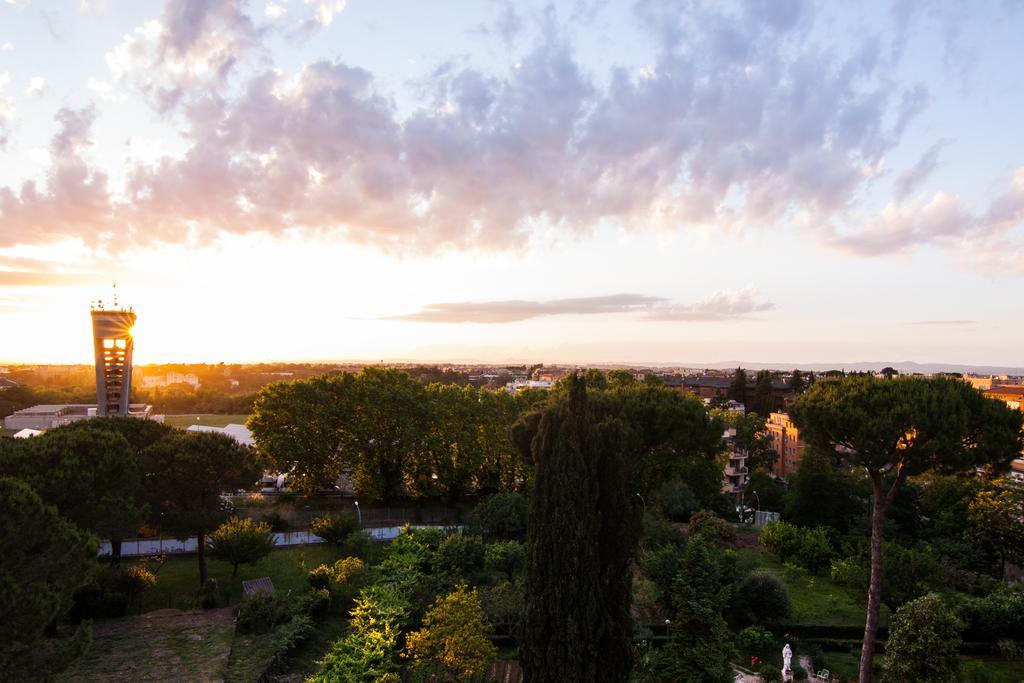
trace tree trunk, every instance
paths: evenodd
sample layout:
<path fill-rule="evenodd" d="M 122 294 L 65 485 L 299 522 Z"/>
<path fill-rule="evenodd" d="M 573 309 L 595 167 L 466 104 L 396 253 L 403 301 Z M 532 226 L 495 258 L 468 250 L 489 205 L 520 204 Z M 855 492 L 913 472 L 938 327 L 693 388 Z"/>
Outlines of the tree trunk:
<path fill-rule="evenodd" d="M 205 550 L 205 532 L 199 530 L 197 540 L 197 554 L 199 566 L 199 578 L 201 586 L 205 585 L 207 578 L 207 570 Z"/>
<path fill-rule="evenodd" d="M 116 568 L 120 566 L 121 559 L 122 541 L 121 539 L 110 538 L 111 548 L 111 565 Z"/>
<path fill-rule="evenodd" d="M 882 553 L 883 527 L 888 505 L 887 497 L 883 495 L 880 478 L 874 476 L 873 481 L 874 498 L 872 513 L 871 559 L 870 581 L 869 586 L 867 612 L 859 669 L 859 683 L 871 683 L 875 642 L 881 603 L 881 589 L 883 569 L 882 562 Z"/>

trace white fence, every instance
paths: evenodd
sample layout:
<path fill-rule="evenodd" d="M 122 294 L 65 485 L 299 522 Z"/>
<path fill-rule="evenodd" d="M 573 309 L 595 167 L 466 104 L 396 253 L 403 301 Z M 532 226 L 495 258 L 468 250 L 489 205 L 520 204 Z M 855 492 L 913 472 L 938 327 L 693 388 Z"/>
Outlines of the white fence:
<path fill-rule="evenodd" d="M 754 526 L 759 528 L 762 527 L 769 522 L 780 520 L 780 512 L 760 511 L 755 512 Z"/>
<path fill-rule="evenodd" d="M 122 557 L 195 553 L 197 549 L 197 537 L 184 539 L 162 538 L 124 540 L 121 546 Z M 273 534 L 276 546 L 280 547 L 324 543 L 323 539 L 307 531 L 277 532 Z M 403 527 L 402 526 L 370 528 L 362 530 L 372 541 L 391 541 L 400 534 Z M 99 556 L 108 556 L 111 552 L 110 541 L 102 541 L 100 545 Z M 428 528 L 461 530 L 462 526 L 452 527 L 425 525 L 410 525 L 411 528 Z"/>

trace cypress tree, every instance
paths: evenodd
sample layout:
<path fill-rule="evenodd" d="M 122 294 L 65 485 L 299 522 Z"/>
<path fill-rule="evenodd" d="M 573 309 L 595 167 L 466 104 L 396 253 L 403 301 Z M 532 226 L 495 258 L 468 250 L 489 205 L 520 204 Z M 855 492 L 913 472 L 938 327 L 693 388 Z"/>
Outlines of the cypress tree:
<path fill-rule="evenodd" d="M 627 487 L 618 421 L 609 418 L 598 423 L 587 404 L 584 381 L 575 376 L 569 379 L 567 394 L 541 412 L 538 419 L 532 420 L 530 453 L 536 468 L 527 539 L 526 600 L 519 654 L 527 683 L 588 683 L 592 681 L 627 681 L 631 665 L 630 577 L 629 565 L 635 546 L 639 512 Z"/>

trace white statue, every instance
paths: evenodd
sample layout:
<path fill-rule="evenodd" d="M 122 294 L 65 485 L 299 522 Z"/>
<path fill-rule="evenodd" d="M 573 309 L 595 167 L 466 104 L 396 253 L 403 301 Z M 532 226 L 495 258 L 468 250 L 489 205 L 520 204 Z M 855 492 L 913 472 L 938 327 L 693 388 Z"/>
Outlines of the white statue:
<path fill-rule="evenodd" d="M 792 650 L 790 646 L 787 642 L 783 649 L 783 663 L 784 661 L 783 672 L 786 673 L 791 673 L 792 669 L 791 670 Z"/>

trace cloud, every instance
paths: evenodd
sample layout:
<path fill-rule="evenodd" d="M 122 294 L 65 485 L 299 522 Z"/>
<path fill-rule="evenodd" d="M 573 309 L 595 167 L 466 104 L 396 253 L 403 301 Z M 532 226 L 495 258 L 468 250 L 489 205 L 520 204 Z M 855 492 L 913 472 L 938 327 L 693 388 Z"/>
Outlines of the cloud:
<path fill-rule="evenodd" d="M 166 112 L 178 105 L 185 96 L 195 91 L 204 94 L 222 87 L 238 61 L 259 48 L 259 32 L 243 10 L 241 0 L 176 0 L 165 3 L 160 17 L 146 22 L 124 37 L 119 45 L 106 54 L 106 62 L 116 79 L 132 84 L 149 97 L 159 112 Z"/>
<path fill-rule="evenodd" d="M 455 302 L 430 304 L 420 311 L 383 319 L 438 323 L 508 323 L 555 315 L 638 314 L 646 321 L 695 321 L 732 319 L 771 309 L 774 305 L 757 300 L 756 289 L 749 287 L 735 292 L 721 292 L 695 304 L 675 304 L 666 298 L 627 293 L 593 297 L 571 298 L 542 301 L 516 300 L 476 302 Z"/>
<path fill-rule="evenodd" d="M 76 207 L 62 205 L 70 189 L 55 183 L 0 195 L 0 242 L 37 241 L 55 236 L 96 238 L 90 217 L 102 217 L 107 234 L 119 235 L 125 244 L 206 242 L 223 232 L 320 231 L 389 250 L 427 252 L 439 249 L 518 249 L 542 229 L 584 235 L 605 224 L 628 230 L 738 229 L 796 223 L 827 232 L 830 245 L 861 254 L 953 242 L 977 225 L 977 212 L 952 192 L 908 200 L 938 162 L 931 150 L 897 179 L 894 199 L 880 214 L 858 218 L 857 208 L 873 174 L 930 100 L 923 86 L 896 83 L 878 36 L 865 35 L 848 48 L 810 43 L 808 33 L 818 19 L 813 7 L 802 2 L 741 3 L 734 11 L 710 2 L 680 13 L 673 3 L 641 3 L 636 11 L 650 33 L 654 54 L 642 65 L 615 66 L 606 74 L 589 74 L 554 17 L 543 20 L 539 38 L 507 72 L 485 71 L 462 61 L 445 62 L 420 84 L 415 99 L 399 108 L 371 71 L 337 60 L 316 61 L 291 72 L 266 67 L 260 41 L 268 29 L 255 26 L 240 1 L 185 0 L 167 3 L 159 17 L 136 28 L 106 58 L 121 85 L 140 89 L 159 113 L 173 112 L 185 152 L 127 166 L 125 192 L 114 196 L 106 191 L 104 175 L 77 157 L 81 194 L 91 197 L 83 223 L 57 222 L 40 231 L 21 218 L 46 205 L 53 216 L 69 216 Z M 500 17 L 496 32 L 519 37 L 518 14 Z M 331 2 L 325 4 L 332 20 L 345 3 Z M 111 94 L 98 80 L 92 89 L 102 98 Z"/>
<path fill-rule="evenodd" d="M 6 71 L 0 71 L 0 150 L 5 149 L 9 138 L 11 124 L 15 117 L 16 111 L 16 107 L 15 100 L 11 97 L 3 95 L 5 90 L 10 81 L 10 74 Z"/>
<path fill-rule="evenodd" d="M 904 202 L 893 201 L 876 214 L 865 217 L 852 228 L 842 232 L 834 230 L 825 240 L 825 244 L 858 256 L 868 256 L 886 253 L 904 253 L 928 246 L 959 247 L 963 265 L 983 272 L 999 270 L 1024 274 L 1024 235 L 1019 234 L 1024 226 L 1024 166 L 1011 172 L 1002 189 L 985 207 L 972 207 L 955 194 L 939 191 L 929 197 L 918 197 Z"/>
<path fill-rule="evenodd" d="M 915 192 L 938 168 L 938 158 L 940 150 L 950 141 L 940 140 L 931 146 L 918 160 L 914 165 L 899 175 L 894 182 L 894 195 L 896 199 L 903 200 Z"/>
<path fill-rule="evenodd" d="M 921 321 L 916 321 L 907 323 L 911 325 L 930 326 L 960 326 L 977 324 L 977 320 L 925 320 Z"/>
<path fill-rule="evenodd" d="M 30 79 L 29 85 L 26 90 L 26 97 L 33 98 L 41 96 L 45 91 L 47 87 L 46 80 L 45 78 L 37 76 Z"/>
<path fill-rule="evenodd" d="M 334 17 L 345 9 L 346 5 L 346 0 L 305 0 L 305 4 L 310 5 L 315 5 L 313 21 L 321 27 L 328 27 L 333 21 Z"/>
<path fill-rule="evenodd" d="M 31 271 L 18 271 L 0 270 L 0 288 L 17 287 L 56 287 L 80 284 L 94 281 L 96 277 L 88 275 Z"/>
<path fill-rule="evenodd" d="M 115 210 L 107 185 L 107 175 L 89 168 L 83 155 L 91 144 L 91 128 L 96 116 L 95 108 L 74 109 L 65 107 L 59 110 L 56 116 L 60 131 L 52 139 L 49 150 L 50 165 L 42 188 L 34 181 L 25 181 L 17 191 L 6 187 L 0 188 L 0 246 L 24 243 L 44 243 L 71 236 L 80 237 L 90 243 L 95 243 L 111 233 L 128 232 L 131 227 L 114 220 Z"/>
<path fill-rule="evenodd" d="M 866 219 L 855 231 L 832 236 L 826 243 L 841 250 L 861 256 L 907 251 L 931 244 L 956 242 L 966 234 L 976 229 L 977 221 L 960 197 L 944 192 L 937 192 L 930 198 L 903 203 L 892 201 L 880 212 Z"/>

